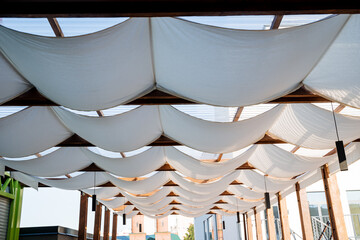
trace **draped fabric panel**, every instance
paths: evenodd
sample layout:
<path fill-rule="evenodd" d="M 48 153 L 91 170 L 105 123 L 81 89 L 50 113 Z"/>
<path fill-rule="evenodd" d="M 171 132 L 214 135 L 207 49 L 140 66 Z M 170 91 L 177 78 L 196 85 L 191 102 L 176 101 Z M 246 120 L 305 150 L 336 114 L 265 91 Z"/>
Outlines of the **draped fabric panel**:
<path fill-rule="evenodd" d="M 304 81 L 305 86 L 310 90 L 327 98 L 353 107 L 360 108 L 360 97 L 358 93 L 360 92 L 360 85 L 359 80 L 360 70 L 358 66 L 360 65 L 360 57 L 358 53 L 360 50 L 360 32 L 355 30 L 360 28 L 360 15 L 352 15 L 336 39 L 331 45 L 315 68 L 307 77 Z"/>
<path fill-rule="evenodd" d="M 163 148 L 159 147 L 153 147 L 141 153 L 130 157 L 120 158 L 111 158 L 99 155 L 88 150 L 83 150 L 85 156 L 94 163 L 102 169 L 110 173 L 114 174 L 118 176 L 127 177 L 139 177 L 150 173 L 156 170 L 165 164 L 166 162 L 165 156 Z"/>
<path fill-rule="evenodd" d="M 172 18 L 151 18 L 155 72 L 157 83 L 161 89 L 195 101 L 212 105 L 229 106 L 244 106 L 268 101 L 284 95 L 296 89 L 330 45 L 347 20 L 348 15 L 341 15 L 322 21 L 297 27 L 271 31 L 246 31 L 225 29 L 213 27 Z"/>
<path fill-rule="evenodd" d="M 283 109 L 283 106 L 278 106 L 268 111 L 253 118 L 238 122 L 226 123 L 212 122 L 198 119 L 183 113 L 170 106 L 160 106 L 160 111 L 163 129 L 165 135 L 185 145 L 198 150 L 211 153 L 224 153 L 236 151 L 249 145 L 261 139 L 277 118 Z"/>
<path fill-rule="evenodd" d="M 148 144 L 160 137 L 162 131 L 157 106 L 143 106 L 125 113 L 114 116 L 96 117 L 92 117 L 79 115 L 58 107 L 53 107 L 53 109 L 57 115 L 61 120 L 69 129 L 83 138 L 97 146 L 110 151 L 116 151 L 118 152 L 135 150 Z"/>
<path fill-rule="evenodd" d="M 4 157 L 23 157 L 44 151 L 60 143 L 72 135 L 72 134 L 68 129 L 64 127 L 54 113 L 47 107 L 31 107 L 6 117 L 0 119 L 0 155 Z"/>
<path fill-rule="evenodd" d="M 0 26 L 0 50 L 18 71 L 23 76 L 37 88 L 44 96 L 61 105 L 78 110 L 98 110 L 113 107 L 129 101 L 142 95 L 154 88 L 154 75 L 152 66 L 149 25 L 149 20 L 145 18 L 132 18 L 125 22 L 99 32 L 78 37 L 62 38 L 51 38 L 32 35 L 11 30 Z"/>
<path fill-rule="evenodd" d="M 211 163 L 203 162 L 193 158 L 188 155 L 183 153 L 175 148 L 171 147 L 165 148 L 167 161 L 170 165 L 183 175 L 193 178 L 198 179 L 211 179 L 223 176 L 233 171 L 240 166 L 246 162 L 246 159 L 243 154 L 238 157 L 229 160 L 225 162 Z"/>
<path fill-rule="evenodd" d="M 145 194 L 153 191 L 161 187 L 169 181 L 168 175 L 167 172 L 158 172 L 153 175 L 143 180 L 135 181 L 127 181 L 119 179 L 109 174 L 107 174 L 107 179 L 116 186 L 125 191 L 132 192 L 130 193 L 137 194 Z"/>
<path fill-rule="evenodd" d="M 331 112 L 323 109 L 312 104 L 288 104 L 269 131 L 271 134 L 292 144 L 307 148 L 320 149 L 330 149 L 335 147 L 335 141 L 337 141 L 334 119 Z M 348 116 L 340 114 L 335 114 L 340 140 L 344 140 L 344 143 L 348 143 L 356 139 L 360 136 L 360 118 L 358 117 Z"/>
<path fill-rule="evenodd" d="M 20 95 L 30 89 L 32 86 L 16 71 L 4 57 L 0 54 L 0 87 L 1 85 L 0 92 L 0 104 L 4 103 Z"/>
<path fill-rule="evenodd" d="M 37 181 L 48 186 L 64 189 L 69 190 L 75 190 L 84 189 L 101 185 L 107 182 L 108 182 L 108 174 L 99 172 L 87 172 L 71 178 L 58 180 L 52 179 L 37 178 Z"/>
<path fill-rule="evenodd" d="M 48 177 L 53 177 L 67 174 L 78 171 L 88 166 L 92 163 L 83 153 L 83 150 L 80 148 L 60 148 L 52 153 L 41 157 L 29 160 L 23 160 L 19 161 L 0 159 L 0 163 L 9 167 L 13 169 L 19 170 L 28 174 L 37 176 Z"/>

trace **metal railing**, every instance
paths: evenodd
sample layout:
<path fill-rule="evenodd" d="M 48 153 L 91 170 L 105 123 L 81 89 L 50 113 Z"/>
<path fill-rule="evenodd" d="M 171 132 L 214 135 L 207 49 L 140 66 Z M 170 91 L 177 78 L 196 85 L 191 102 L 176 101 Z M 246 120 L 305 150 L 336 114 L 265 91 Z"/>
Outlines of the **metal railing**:
<path fill-rule="evenodd" d="M 332 232 L 330 224 L 329 217 L 327 216 L 319 217 L 315 216 L 317 217 L 312 216 L 311 219 L 312 226 L 314 237 L 315 240 L 328 240 L 332 239 Z"/>

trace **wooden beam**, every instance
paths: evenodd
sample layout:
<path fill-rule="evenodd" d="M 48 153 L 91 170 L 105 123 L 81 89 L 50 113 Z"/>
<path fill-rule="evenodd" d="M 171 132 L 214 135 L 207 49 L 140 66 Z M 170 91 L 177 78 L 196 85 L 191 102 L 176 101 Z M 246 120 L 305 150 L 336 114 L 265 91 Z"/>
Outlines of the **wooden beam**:
<path fill-rule="evenodd" d="M 247 227 L 246 214 L 242 214 L 243 218 L 243 222 L 244 236 L 244 240 L 248 240 Z"/>
<path fill-rule="evenodd" d="M 126 104 L 127 105 L 158 105 L 191 104 L 198 104 L 198 103 L 189 101 L 160 91 L 161 90 L 155 90 L 141 97 Z M 33 88 L 19 96 L 5 103 L 1 104 L 1 106 L 58 106 L 58 105 L 45 97 L 36 90 L 36 88 Z M 328 102 L 330 101 L 309 91 L 302 87 L 292 93 L 274 100 L 273 100 L 268 103 L 309 103 Z M 238 110 L 235 117 L 241 114 L 242 108 L 238 108 Z"/>
<path fill-rule="evenodd" d="M 256 239 L 260 239 L 259 240 L 263 239 L 262 231 L 261 220 L 260 212 L 256 211 L 256 208 L 252 209 L 254 210 L 255 221 L 256 233 Z"/>
<path fill-rule="evenodd" d="M 99 203 L 97 203 L 95 214 L 94 223 L 94 225 L 93 240 L 100 240 L 101 223 L 102 207 L 103 206 Z"/>
<path fill-rule="evenodd" d="M 290 234 L 290 230 L 288 216 L 288 211 L 286 202 L 286 198 L 283 198 L 280 193 L 277 193 L 278 203 L 279 213 L 280 217 L 281 229 L 282 239 L 285 240 L 290 240 L 291 238 Z"/>
<path fill-rule="evenodd" d="M 78 235 L 78 239 L 81 240 L 87 240 L 87 223 L 88 205 L 88 195 L 82 192 L 79 193 L 81 194 L 80 201 L 80 207 L 79 218 Z"/>
<path fill-rule="evenodd" d="M 247 234 L 247 238 L 248 236 L 247 240 L 253 240 L 253 231 L 251 216 L 250 217 L 248 213 L 246 213 L 246 222 Z"/>
<path fill-rule="evenodd" d="M 297 199 L 298 204 L 300 219 L 302 232 L 302 236 L 303 240 L 314 240 L 313 237 L 313 233 L 311 219 L 309 207 L 309 204 L 307 198 L 306 189 L 301 189 L 299 183 L 295 184 Z"/>
<path fill-rule="evenodd" d="M 78 0 L 71 1 L 65 0 L 59 0 L 55 1 L 51 0 L 4 0 L 0 9 L 0 17 L 105 17 L 145 17 L 184 16 L 206 16 L 213 15 L 217 16 L 230 15 L 273 15 L 296 14 L 349 14 L 360 13 L 359 4 L 355 1 L 345 0 L 341 1 L 333 0 L 305 0 L 301 1 L 287 0 L 274 0 L 270 3 L 265 0 L 254 0 L 250 1 L 240 0 L 216 1 L 212 0 L 154 0 L 150 1 L 142 0 Z"/>
<path fill-rule="evenodd" d="M 111 239 L 114 240 L 118 239 L 117 238 L 117 226 L 118 214 L 114 213 L 113 214 L 113 220 L 112 231 L 112 235 Z"/>
<path fill-rule="evenodd" d="M 103 240 L 109 240 L 110 226 L 110 209 L 106 208 L 105 208 L 104 224 L 103 235 Z"/>
<path fill-rule="evenodd" d="M 223 220 L 221 215 L 219 214 L 214 214 L 216 215 L 217 231 L 218 240 L 224 240 L 223 233 Z M 226 229 L 226 226 L 225 227 Z"/>
<path fill-rule="evenodd" d="M 52 28 L 53 32 L 54 32 L 56 37 L 64 37 L 64 35 L 60 26 L 56 18 L 47 17 L 48 21 Z"/>
<path fill-rule="evenodd" d="M 280 25 L 283 18 L 283 15 L 275 15 L 271 25 L 270 28 L 271 29 L 278 29 Z"/>
<path fill-rule="evenodd" d="M 58 147 L 89 147 L 94 146 L 93 144 L 82 138 L 76 134 L 75 134 L 70 137 L 57 145 L 55 146 Z M 149 146 L 177 146 L 181 145 L 181 144 L 163 135 L 156 140 L 148 145 Z M 266 134 L 264 137 L 254 144 L 282 144 L 286 143 L 285 141 L 278 139 L 276 139 Z M 356 140 L 354 141 L 358 141 L 360 140 Z"/>
<path fill-rule="evenodd" d="M 271 208 L 267 209 L 266 210 L 267 223 L 268 233 L 268 240 L 276 240 L 275 224 L 273 211 L 273 207 L 271 205 Z"/>
<path fill-rule="evenodd" d="M 325 192 L 328 209 L 332 231 L 332 235 L 334 240 L 339 240 L 348 239 L 348 237 L 345 223 L 343 211 L 341 202 L 339 188 L 337 183 L 337 179 L 335 174 L 330 175 L 329 167 L 326 163 L 321 169 Z"/>

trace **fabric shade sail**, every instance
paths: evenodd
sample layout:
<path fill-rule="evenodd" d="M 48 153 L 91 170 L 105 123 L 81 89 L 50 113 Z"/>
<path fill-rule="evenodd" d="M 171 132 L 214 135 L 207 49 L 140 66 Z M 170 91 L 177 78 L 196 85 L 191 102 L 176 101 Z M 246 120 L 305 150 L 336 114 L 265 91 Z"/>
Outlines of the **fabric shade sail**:
<path fill-rule="evenodd" d="M 339 15 L 311 24 L 285 29 L 266 31 L 248 31 L 225 29 L 198 24 L 175 18 L 132 18 L 111 28 L 92 34 L 77 37 L 53 38 L 31 35 L 0 27 L 0 49 L 3 55 L 15 69 L 2 64 L 2 74 L 10 77 L 4 80 L 10 92 L 1 91 L 0 99 L 5 102 L 25 91 L 30 83 L 34 86 L 45 96 L 60 105 L 79 110 L 98 110 L 113 107 L 130 101 L 143 95 L 157 87 L 162 90 L 184 98 L 207 104 L 222 106 L 244 106 L 265 102 L 282 96 L 297 89 L 306 77 L 305 83 L 312 89 L 328 97 L 341 101 L 343 94 L 336 89 L 336 75 L 326 71 L 329 67 L 335 70 L 338 61 L 352 69 L 356 68 L 356 51 L 344 51 L 340 56 L 336 52 L 340 45 L 360 44 L 356 34 L 352 34 L 357 27 L 359 16 Z M 355 80 L 357 72 L 347 71 L 347 81 L 343 88 L 348 92 Z M 333 90 L 326 90 L 328 77 L 322 77 L 324 72 L 328 72 Z M 355 95 L 347 94 L 346 104 L 352 104 Z M 16 72 L 27 80 L 23 80 Z M 345 64 L 344 59 L 349 59 Z"/>

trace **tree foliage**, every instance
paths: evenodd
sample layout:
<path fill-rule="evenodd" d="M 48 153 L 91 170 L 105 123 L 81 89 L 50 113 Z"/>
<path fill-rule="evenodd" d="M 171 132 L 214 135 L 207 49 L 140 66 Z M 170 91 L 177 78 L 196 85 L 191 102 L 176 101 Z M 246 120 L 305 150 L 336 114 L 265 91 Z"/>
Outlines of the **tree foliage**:
<path fill-rule="evenodd" d="M 187 232 L 183 240 L 195 240 L 194 231 L 194 224 L 192 224 L 188 227 Z"/>

